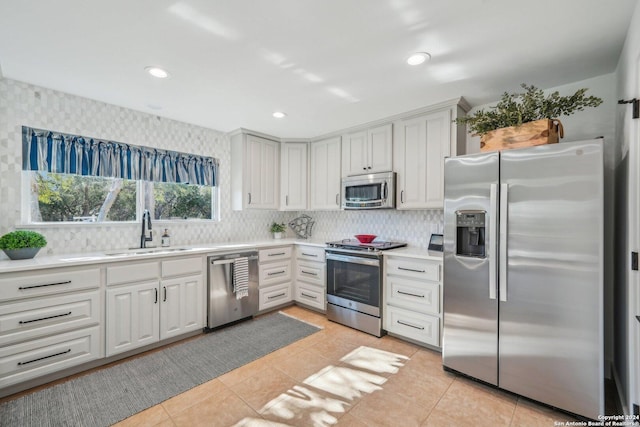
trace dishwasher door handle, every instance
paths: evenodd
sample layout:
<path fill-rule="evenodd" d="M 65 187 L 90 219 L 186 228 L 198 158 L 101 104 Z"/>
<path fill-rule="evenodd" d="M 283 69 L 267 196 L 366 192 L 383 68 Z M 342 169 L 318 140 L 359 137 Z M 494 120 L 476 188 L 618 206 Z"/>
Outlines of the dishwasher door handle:
<path fill-rule="evenodd" d="M 233 264 L 235 261 L 235 259 L 226 259 L 222 260 L 212 260 L 211 263 L 213 265 L 218 265 Z"/>

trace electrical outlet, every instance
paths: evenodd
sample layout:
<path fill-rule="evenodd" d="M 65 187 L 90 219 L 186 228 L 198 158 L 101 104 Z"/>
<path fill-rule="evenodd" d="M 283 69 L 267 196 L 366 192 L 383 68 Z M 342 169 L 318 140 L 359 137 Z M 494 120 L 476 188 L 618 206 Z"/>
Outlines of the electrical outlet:
<path fill-rule="evenodd" d="M 639 269 L 638 262 L 638 252 L 632 252 L 631 255 L 631 268 L 636 271 Z"/>

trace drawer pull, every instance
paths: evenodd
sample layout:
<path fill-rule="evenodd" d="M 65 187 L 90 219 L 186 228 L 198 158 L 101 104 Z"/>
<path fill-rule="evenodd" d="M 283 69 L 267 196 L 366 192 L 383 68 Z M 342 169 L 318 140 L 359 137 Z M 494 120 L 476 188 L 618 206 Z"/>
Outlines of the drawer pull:
<path fill-rule="evenodd" d="M 303 256 L 316 257 L 318 257 L 318 254 L 312 254 L 306 253 L 302 253 Z"/>
<path fill-rule="evenodd" d="M 286 293 L 283 293 L 279 294 L 271 296 L 268 297 L 269 300 L 282 297 L 286 295 Z"/>
<path fill-rule="evenodd" d="M 425 295 L 415 294 L 407 292 L 405 292 L 398 290 L 397 293 L 410 296 L 422 298 L 425 298 Z"/>
<path fill-rule="evenodd" d="M 163 302 L 166 302 L 167 300 L 167 289 L 165 285 L 163 288 L 164 293 Z"/>
<path fill-rule="evenodd" d="M 68 316 L 72 314 L 72 312 L 62 314 L 54 315 L 42 318 L 24 321 L 19 321 L 19 324 L 26 324 L 41 321 L 56 318 Z"/>
<path fill-rule="evenodd" d="M 159 289 L 155 288 L 155 300 L 154 304 L 157 304 L 158 302 L 158 290 Z"/>
<path fill-rule="evenodd" d="M 303 270 L 301 270 L 301 273 L 309 275 L 317 276 L 318 274 L 316 273 Z"/>
<path fill-rule="evenodd" d="M 276 275 L 280 274 L 283 274 L 287 271 L 283 270 L 281 271 L 275 272 L 271 272 L 266 275 L 270 276 Z"/>
<path fill-rule="evenodd" d="M 411 327 L 416 329 L 423 330 L 426 328 L 418 326 L 412 324 L 403 322 L 399 320 L 397 320 L 397 323 L 406 326 Z"/>
<path fill-rule="evenodd" d="M 314 299 L 317 299 L 317 296 L 305 294 L 304 292 L 301 292 L 301 296 Z"/>
<path fill-rule="evenodd" d="M 281 253 L 272 253 L 268 254 L 269 257 L 274 256 L 281 256 L 287 254 L 283 252 Z"/>
<path fill-rule="evenodd" d="M 398 267 L 399 270 L 414 272 L 420 273 L 424 273 L 427 271 L 423 270 L 411 269 L 410 268 Z"/>
<path fill-rule="evenodd" d="M 68 284 L 72 283 L 71 282 L 71 280 L 68 280 L 68 281 L 52 283 L 49 284 L 37 285 L 26 286 L 22 287 L 22 286 L 17 289 L 21 290 L 24 290 L 38 288 L 52 286 Z"/>
<path fill-rule="evenodd" d="M 24 362 L 18 362 L 18 366 L 21 366 L 36 362 L 42 360 L 58 356 L 72 352 L 71 351 L 71 349 L 68 349 L 68 350 L 58 353 L 46 356 L 28 361 Z"/>

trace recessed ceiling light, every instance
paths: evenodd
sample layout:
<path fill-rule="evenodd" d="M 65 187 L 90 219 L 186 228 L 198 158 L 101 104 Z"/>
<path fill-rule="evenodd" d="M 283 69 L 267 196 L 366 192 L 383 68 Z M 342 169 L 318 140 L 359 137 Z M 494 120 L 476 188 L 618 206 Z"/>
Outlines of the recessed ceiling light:
<path fill-rule="evenodd" d="M 278 111 L 277 111 L 272 114 L 274 118 L 276 118 L 280 119 L 286 117 L 287 115 L 286 113 Z"/>
<path fill-rule="evenodd" d="M 165 70 L 161 68 L 152 66 L 147 66 L 149 67 L 145 67 L 145 69 L 148 73 L 154 77 L 163 79 L 168 77 L 169 73 Z"/>
<path fill-rule="evenodd" d="M 408 65 L 419 65 L 425 62 L 431 58 L 431 54 L 424 52 L 417 52 L 408 57 L 406 61 Z"/>

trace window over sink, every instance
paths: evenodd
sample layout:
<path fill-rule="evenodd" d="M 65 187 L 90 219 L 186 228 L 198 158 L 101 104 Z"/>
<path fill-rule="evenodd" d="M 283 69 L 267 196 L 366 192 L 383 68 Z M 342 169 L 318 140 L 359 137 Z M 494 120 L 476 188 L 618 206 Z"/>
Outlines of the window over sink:
<path fill-rule="evenodd" d="M 28 223 L 111 223 L 137 221 L 145 209 L 151 212 L 155 220 L 218 220 L 218 193 L 217 182 L 218 160 L 214 158 L 101 140 L 49 131 L 23 127 L 23 222 Z"/>

